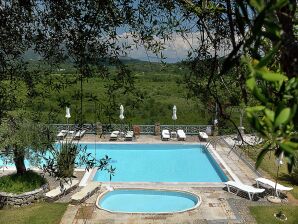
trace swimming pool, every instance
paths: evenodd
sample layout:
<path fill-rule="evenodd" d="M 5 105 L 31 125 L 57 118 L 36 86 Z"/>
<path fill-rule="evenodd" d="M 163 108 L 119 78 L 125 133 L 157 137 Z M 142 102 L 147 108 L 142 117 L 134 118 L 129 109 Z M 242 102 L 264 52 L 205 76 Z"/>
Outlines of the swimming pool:
<path fill-rule="evenodd" d="M 193 209 L 199 206 L 201 201 L 199 197 L 195 195 L 188 192 L 177 191 L 169 190 L 162 190 L 140 189 L 118 189 L 102 194 L 98 197 L 96 205 L 100 208 L 110 212 L 129 213 L 165 213 L 182 212 Z"/>
<path fill-rule="evenodd" d="M 100 158 L 107 155 L 112 158 L 111 165 L 116 168 L 115 176 L 112 177 L 112 182 L 224 182 L 229 180 L 206 148 L 202 145 L 186 144 L 99 144 L 101 145 L 88 144 L 87 147 L 90 153 L 96 151 L 96 158 Z M 109 173 L 102 171 L 97 171 L 93 179 L 94 181 L 109 182 Z"/>
<path fill-rule="evenodd" d="M 112 182 L 224 182 L 228 180 L 227 177 L 209 152 L 204 146 L 196 144 L 79 144 L 83 147 L 87 146 L 87 153 L 91 153 L 96 159 L 100 159 L 106 155 L 112 158 L 111 165 L 116 168 L 115 176 L 112 177 Z M 109 174 L 104 171 L 97 171 L 93 179 L 94 181 L 109 182 Z M 31 167 L 31 165 L 27 159 L 25 162 L 27 168 Z M 13 163 L 8 163 L 7 167 L 14 167 Z M 0 167 L 3 165 L 0 159 Z"/>

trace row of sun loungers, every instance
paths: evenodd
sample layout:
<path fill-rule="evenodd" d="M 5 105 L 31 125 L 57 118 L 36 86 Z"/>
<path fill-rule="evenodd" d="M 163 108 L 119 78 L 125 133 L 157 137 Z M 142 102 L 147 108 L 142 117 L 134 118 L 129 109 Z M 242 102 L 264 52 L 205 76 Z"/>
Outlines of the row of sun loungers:
<path fill-rule="evenodd" d="M 224 184 L 227 186 L 228 192 L 232 192 L 231 191 L 232 188 L 236 189 L 236 195 L 241 191 L 246 192 L 248 195 L 250 200 L 253 200 L 254 195 L 257 194 L 262 193 L 266 190 L 258 187 L 262 187 L 275 190 L 276 196 L 278 196 L 279 197 L 281 192 L 284 191 L 289 191 L 293 189 L 292 187 L 288 187 L 278 184 L 276 186 L 276 183 L 268 179 L 264 178 L 258 178 L 257 177 L 256 182 L 258 188 L 244 184 L 240 182 L 233 181 L 229 181 Z"/>
<path fill-rule="evenodd" d="M 179 130 L 178 129 L 176 133 L 177 137 L 177 140 L 186 140 L 186 135 L 184 131 L 180 129 Z M 169 130 L 162 130 L 161 137 L 162 140 L 169 140 L 171 137 Z M 201 141 L 207 141 L 208 137 L 207 133 L 205 132 L 199 132 L 199 137 Z"/>
<path fill-rule="evenodd" d="M 71 136 L 72 139 L 76 140 L 80 140 L 84 135 L 86 131 L 87 130 L 80 130 L 76 132 L 74 131 L 62 130 L 57 134 L 57 138 L 58 140 L 62 140 L 67 136 Z"/>
<path fill-rule="evenodd" d="M 124 133 L 125 132 L 121 133 L 120 131 L 113 131 L 110 136 L 110 140 L 113 141 L 114 139 L 114 141 L 118 139 L 118 136 L 119 138 L 121 134 L 122 136 L 127 141 L 132 141 L 132 140 L 134 136 L 134 135 L 133 131 L 128 131 Z"/>
<path fill-rule="evenodd" d="M 162 130 L 161 137 L 161 138 L 163 141 L 168 140 L 172 137 L 171 136 L 169 130 Z M 186 135 L 184 131 L 180 129 L 175 133 L 177 136 L 176 135 L 177 139 L 178 140 L 186 140 Z"/>
<path fill-rule="evenodd" d="M 57 135 L 57 139 L 60 140 L 62 140 L 68 136 L 69 136 L 74 140 L 80 140 L 84 135 L 86 131 L 87 130 L 80 130 L 76 132 L 76 131 L 61 130 Z M 122 132 L 118 131 L 113 131 L 110 136 L 110 140 L 117 140 L 119 136 L 125 137 L 124 138 L 124 139 L 130 141 L 133 139 L 134 135 L 133 131 Z M 186 140 L 186 135 L 184 131 L 180 129 L 174 134 L 176 134 L 177 140 Z M 168 140 L 171 138 L 170 131 L 168 130 L 162 130 L 161 137 L 161 138 L 163 141 Z M 202 140 L 206 140 L 208 139 L 208 135 L 204 132 L 199 132 L 199 138 Z"/>

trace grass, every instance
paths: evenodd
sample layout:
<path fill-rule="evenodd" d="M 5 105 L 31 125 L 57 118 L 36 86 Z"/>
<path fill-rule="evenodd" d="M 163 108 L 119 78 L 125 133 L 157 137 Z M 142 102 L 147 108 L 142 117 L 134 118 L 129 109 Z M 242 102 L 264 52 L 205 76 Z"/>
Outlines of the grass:
<path fill-rule="evenodd" d="M 39 188 L 46 183 L 46 180 L 38 174 L 32 171 L 28 171 L 22 175 L 14 174 L 1 177 L 0 178 L 0 192 L 5 192 L 14 193 L 18 194 L 31 191 Z"/>
<path fill-rule="evenodd" d="M 286 205 L 288 206 L 254 206 L 249 208 L 251 213 L 255 218 L 258 224 L 268 224 L 266 223 L 275 224 L 285 223 L 290 224 L 294 224 L 298 223 L 298 206 L 292 206 Z M 274 213 L 279 213 L 277 212 L 282 211 L 287 217 L 287 221 L 281 221 L 277 220 L 274 216 Z"/>
<path fill-rule="evenodd" d="M 294 188 L 293 189 L 290 193 L 297 199 L 298 199 L 298 185 L 295 185 L 292 180 L 290 174 L 289 176 L 286 164 L 280 166 L 278 182 L 286 186 L 290 186 Z M 263 170 L 267 172 L 271 176 L 274 181 L 276 177 L 277 167 L 275 163 L 275 157 L 273 151 L 271 154 L 269 153 L 265 156 L 260 166 Z M 255 161 L 256 161 L 256 159 L 260 149 L 254 148 L 255 149 L 249 148 L 245 150 L 248 156 Z"/>
<path fill-rule="evenodd" d="M 60 221 L 67 207 L 67 204 L 61 203 L 37 203 L 26 207 L 9 209 L 0 210 L 0 223 L 4 223 L 25 224 L 56 224 L 60 223 Z"/>

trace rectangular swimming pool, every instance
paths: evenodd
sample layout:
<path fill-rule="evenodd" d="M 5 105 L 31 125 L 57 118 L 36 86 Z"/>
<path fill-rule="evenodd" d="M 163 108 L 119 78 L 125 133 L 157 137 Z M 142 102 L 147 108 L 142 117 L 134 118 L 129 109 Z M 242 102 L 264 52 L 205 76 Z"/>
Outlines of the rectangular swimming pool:
<path fill-rule="evenodd" d="M 96 144 L 87 144 L 87 151 L 93 154 L 96 150 L 96 158 L 99 159 L 106 155 L 113 159 L 112 160 L 111 165 L 116 168 L 115 176 L 112 177 L 112 182 L 224 182 L 228 180 L 227 177 L 206 148 L 202 145 L 184 144 Z M 93 180 L 102 182 L 109 181 L 109 174 L 105 171 L 97 171 Z"/>

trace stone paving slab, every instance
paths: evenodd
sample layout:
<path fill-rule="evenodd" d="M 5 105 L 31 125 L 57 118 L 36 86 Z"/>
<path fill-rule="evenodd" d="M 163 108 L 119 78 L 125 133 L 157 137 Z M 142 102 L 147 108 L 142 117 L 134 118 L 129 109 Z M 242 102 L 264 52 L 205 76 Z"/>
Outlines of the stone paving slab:
<path fill-rule="evenodd" d="M 75 207 L 77 210 L 83 205 L 94 206 L 94 211 L 92 217 L 87 220 L 90 224 L 94 223 L 129 224 L 156 224 L 178 224 L 187 223 L 191 224 L 210 223 L 255 223 L 255 220 L 250 216 L 247 205 L 263 203 L 264 199 L 257 201 L 250 202 L 245 194 L 240 194 L 237 196 L 226 191 L 223 183 L 178 183 L 174 184 L 166 183 L 111 183 L 113 187 L 134 188 L 167 189 L 188 191 L 197 194 L 202 198 L 202 202 L 200 206 L 194 210 L 181 213 L 171 214 L 146 214 L 117 214 L 98 209 L 95 205 L 96 200 L 98 195 L 105 190 L 105 184 L 103 184 L 101 190 L 91 197 L 84 203 Z M 240 159 L 234 152 L 230 152 L 230 149 L 224 145 L 218 144 L 215 148 L 216 152 L 240 181 L 246 184 L 253 185 L 257 174 Z M 159 136 L 140 136 L 134 143 L 162 143 Z M 197 136 L 190 136 L 193 138 L 187 138 L 188 142 L 182 142 L 182 144 L 189 143 L 199 143 Z M 72 209 L 72 217 L 73 223 L 84 223 L 84 219 L 75 219 L 75 215 Z M 92 140 L 92 136 L 87 136 L 82 140 Z M 97 140 L 104 142 L 109 140 L 106 138 Z M 174 143 L 173 139 L 164 144 Z M 65 214 L 66 217 L 70 218 L 71 214 Z M 175 143 L 180 144 L 177 140 Z"/>
<path fill-rule="evenodd" d="M 81 205 L 72 206 L 71 210 L 67 210 L 61 222 L 62 223 L 70 223 L 64 220 L 67 219 L 72 219 L 74 223 L 83 223 L 87 220 L 87 223 L 93 224 L 97 223 L 128 224 L 134 223 L 143 224 L 172 224 L 191 223 L 189 224 L 212 223 L 247 223 L 241 220 L 251 221 L 249 223 L 255 223 L 252 217 L 242 218 L 241 214 L 236 214 L 239 210 L 238 204 L 241 204 L 243 208 L 248 204 L 258 204 L 258 202 L 250 202 L 249 200 L 240 198 L 239 197 L 222 190 L 217 189 L 199 190 L 190 189 L 191 192 L 201 196 L 202 200 L 202 204 L 194 210 L 181 213 L 171 214 L 122 214 L 112 213 L 99 209 L 95 206 L 95 202 L 99 193 L 106 189 L 101 189 L 99 192 L 88 199 Z M 78 211 L 83 206 L 94 206 L 94 210 L 91 218 L 88 219 L 75 219 L 77 213 L 73 211 Z M 236 198 L 234 204 L 239 203 L 232 208 L 230 200 L 232 198 Z M 244 215 L 249 216 L 249 213 Z"/>

